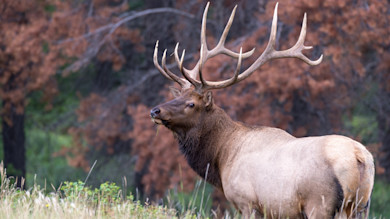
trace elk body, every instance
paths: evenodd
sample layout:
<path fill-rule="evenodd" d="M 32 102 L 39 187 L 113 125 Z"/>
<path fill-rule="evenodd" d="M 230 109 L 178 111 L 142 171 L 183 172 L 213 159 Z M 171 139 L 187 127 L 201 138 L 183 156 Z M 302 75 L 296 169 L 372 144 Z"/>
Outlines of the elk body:
<path fill-rule="evenodd" d="M 164 52 L 161 65 L 157 62 L 158 41 L 155 48 L 154 59 L 155 65 L 164 76 L 182 86 L 181 90 L 173 90 L 176 98 L 166 103 L 159 105 L 151 110 L 152 120 L 157 124 L 161 124 L 172 130 L 179 143 L 180 149 L 185 156 L 190 166 L 202 177 L 207 176 L 206 180 L 223 191 L 227 199 L 247 218 L 254 214 L 256 217 L 287 218 L 352 218 L 367 217 L 374 178 L 374 165 L 372 156 L 363 145 L 349 138 L 337 135 L 297 138 L 278 128 L 266 127 L 251 127 L 233 120 L 219 107 L 213 103 L 211 90 L 230 86 L 246 78 L 264 63 L 271 59 L 293 57 L 298 58 L 311 65 L 318 65 L 322 60 L 322 55 L 317 61 L 312 61 L 302 54 L 302 50 L 311 48 L 303 45 L 306 32 L 306 13 L 304 17 L 301 33 L 296 44 L 288 50 L 278 51 L 274 50 L 277 18 L 277 4 L 275 8 L 269 43 L 264 52 L 248 69 L 240 74 L 241 60 L 252 55 L 253 51 L 236 53 L 224 47 L 226 37 L 235 13 L 234 9 L 217 46 L 209 51 L 207 47 L 205 34 L 207 13 L 209 4 L 207 4 L 203 17 L 201 35 L 200 59 L 192 70 L 183 67 L 184 50 L 180 59 L 177 45 L 173 56 L 184 78 L 177 76 L 166 67 L 166 51 Z M 201 69 L 206 60 L 218 54 L 225 54 L 239 60 L 233 78 L 218 82 L 207 81 L 203 78 Z"/>

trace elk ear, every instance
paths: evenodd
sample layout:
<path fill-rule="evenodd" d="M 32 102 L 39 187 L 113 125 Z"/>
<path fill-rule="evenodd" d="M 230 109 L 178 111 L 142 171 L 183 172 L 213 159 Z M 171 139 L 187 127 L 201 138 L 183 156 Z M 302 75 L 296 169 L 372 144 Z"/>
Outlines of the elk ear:
<path fill-rule="evenodd" d="M 174 87 L 170 86 L 169 88 L 171 92 L 172 95 L 176 98 L 180 96 L 181 96 L 181 91 L 178 89 Z"/>
<path fill-rule="evenodd" d="M 204 95 L 203 100 L 205 103 L 206 110 L 210 110 L 213 104 L 212 92 L 210 91 L 209 91 Z"/>

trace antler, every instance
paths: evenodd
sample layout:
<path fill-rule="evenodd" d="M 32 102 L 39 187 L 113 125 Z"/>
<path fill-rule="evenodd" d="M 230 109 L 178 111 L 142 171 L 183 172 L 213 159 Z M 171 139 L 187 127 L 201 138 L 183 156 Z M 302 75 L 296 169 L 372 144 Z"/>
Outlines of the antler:
<path fill-rule="evenodd" d="M 174 56 L 178 66 L 184 78 L 181 78 L 177 76 L 168 69 L 165 64 L 166 60 L 166 49 L 164 52 L 162 59 L 162 68 L 158 63 L 157 59 L 158 41 L 157 41 L 154 53 L 154 64 L 165 77 L 178 83 L 184 88 L 188 88 L 192 85 L 198 90 L 202 90 L 217 89 L 227 87 L 239 82 L 250 76 L 258 68 L 268 61 L 272 59 L 293 57 L 298 58 L 310 65 L 317 65 L 322 62 L 323 54 L 315 61 L 311 60 L 302 53 L 303 50 L 313 48 L 310 46 L 304 46 L 304 42 L 306 34 L 307 16 L 304 14 L 303 22 L 299 38 L 295 45 L 289 49 L 281 51 L 274 50 L 276 40 L 277 20 L 277 15 L 278 3 L 276 4 L 273 17 L 269 42 L 265 50 L 257 60 L 248 68 L 239 75 L 242 59 L 250 57 L 254 53 L 254 49 L 246 53 L 242 53 L 242 47 L 239 53 L 236 53 L 230 50 L 225 47 L 225 41 L 229 30 L 232 24 L 237 6 L 233 10 L 226 26 L 216 47 L 210 50 L 207 48 L 206 35 L 206 22 L 209 3 L 207 3 L 203 16 L 201 31 L 201 40 L 200 59 L 194 67 L 193 69 L 189 70 L 183 67 L 183 59 L 184 61 L 185 49 L 179 59 L 178 50 L 179 43 L 175 46 Z M 236 59 L 238 59 L 237 67 L 233 77 L 229 79 L 217 82 L 209 81 L 205 80 L 202 74 L 202 67 L 207 60 L 219 54 L 224 54 Z M 197 78 L 199 75 L 199 81 Z"/>

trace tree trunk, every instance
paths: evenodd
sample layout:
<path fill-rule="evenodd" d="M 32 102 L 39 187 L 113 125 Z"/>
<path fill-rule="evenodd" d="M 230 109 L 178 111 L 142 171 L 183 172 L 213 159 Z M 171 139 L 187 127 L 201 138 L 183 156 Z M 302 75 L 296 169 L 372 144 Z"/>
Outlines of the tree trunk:
<path fill-rule="evenodd" d="M 15 182 L 17 179 L 17 187 L 21 187 L 25 185 L 22 184 L 22 178 L 25 178 L 26 171 L 25 162 L 25 144 L 24 121 L 24 114 L 19 114 L 15 112 L 14 107 L 13 107 L 2 117 L 7 116 L 7 119 L 2 118 L 2 135 L 3 139 L 4 161 L 4 165 L 7 171 L 7 176 L 10 177 L 11 176 L 15 178 Z M 3 101 L 3 106 L 6 104 L 4 99 Z"/>

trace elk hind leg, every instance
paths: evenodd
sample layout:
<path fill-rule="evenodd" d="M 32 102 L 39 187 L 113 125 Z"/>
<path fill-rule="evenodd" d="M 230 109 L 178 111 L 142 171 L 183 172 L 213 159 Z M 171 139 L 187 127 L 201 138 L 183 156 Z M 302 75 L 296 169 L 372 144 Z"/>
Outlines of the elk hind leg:
<path fill-rule="evenodd" d="M 308 219 L 323 218 L 347 218 L 347 214 L 343 211 L 342 206 L 343 195 L 342 190 L 340 184 L 335 184 L 336 191 L 333 191 L 334 195 L 329 195 L 325 196 L 323 195 L 313 194 L 311 198 L 307 199 L 306 204 L 303 208 L 304 212 Z M 326 191 L 328 192 L 323 194 L 331 194 L 331 191 Z"/>

